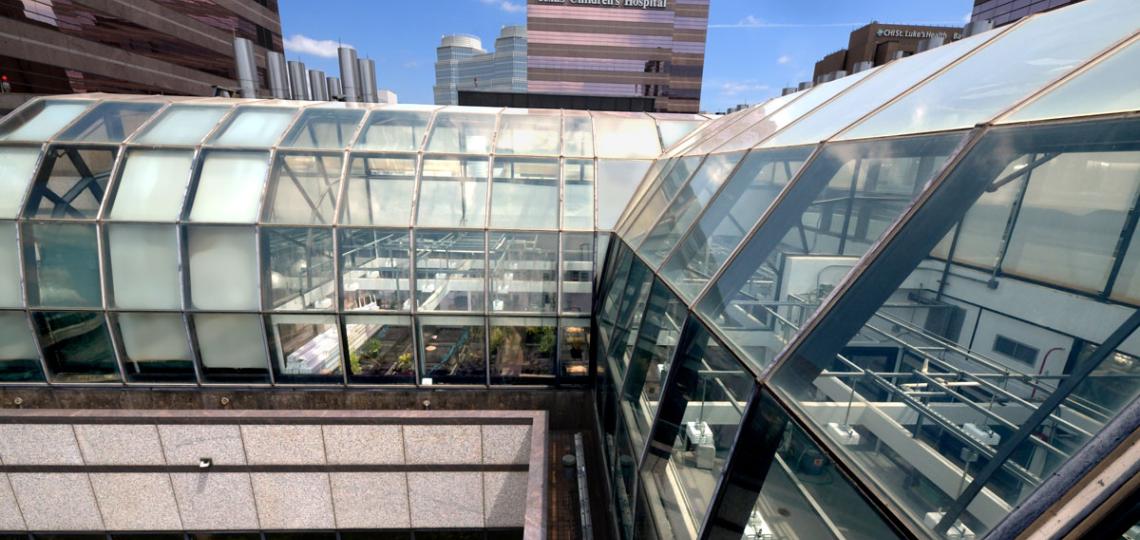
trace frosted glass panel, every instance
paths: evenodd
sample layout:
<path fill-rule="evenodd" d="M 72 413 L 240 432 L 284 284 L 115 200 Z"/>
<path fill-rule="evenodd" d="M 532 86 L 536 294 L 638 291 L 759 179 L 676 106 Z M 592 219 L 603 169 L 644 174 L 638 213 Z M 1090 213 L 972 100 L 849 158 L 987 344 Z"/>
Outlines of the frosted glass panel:
<path fill-rule="evenodd" d="M 32 179 L 40 152 L 38 147 L 0 147 L 0 218 L 14 218 L 19 214 L 24 198 Z"/>
<path fill-rule="evenodd" d="M 188 240 L 191 298 L 193 307 L 201 309 L 236 310 L 257 310 L 260 306 L 260 297 L 258 285 L 258 264 L 256 243 L 253 229 L 242 227 L 188 227 Z"/>
<path fill-rule="evenodd" d="M 205 378 L 208 382 L 268 382 L 268 368 L 266 352 L 264 346 L 264 329 L 261 318 L 257 315 L 235 314 L 195 314 L 193 319 Z"/>
<path fill-rule="evenodd" d="M 30 111 L 11 118 L 10 122 L 0 127 L 0 141 L 5 140 L 34 141 L 40 142 L 48 139 L 86 110 L 90 102 L 83 101 L 65 102 L 54 102 L 48 101 L 34 107 Z"/>
<path fill-rule="evenodd" d="M 599 160 L 597 172 L 598 181 L 597 185 L 598 195 L 597 228 L 601 230 L 611 230 L 643 178 L 652 162 L 647 160 L 637 161 L 613 160 Z"/>
<path fill-rule="evenodd" d="M 132 142 L 144 144 L 196 145 L 214 128 L 217 123 L 231 108 L 228 107 L 180 106 L 176 105 L 170 107 L 139 136 Z"/>
<path fill-rule="evenodd" d="M 121 313 L 116 315 L 117 328 L 122 339 L 124 372 L 128 380 L 134 382 L 194 382 L 195 376 L 191 352 L 189 348 L 187 331 L 181 313 Z"/>
<path fill-rule="evenodd" d="M 1136 70 L 1140 63 L 1140 41 L 1134 41 L 1131 45 L 1096 64 L 1091 68 L 1014 113 L 999 123 L 1028 121 L 1051 118 L 1120 112 L 1140 109 L 1140 87 L 1137 83 Z"/>
<path fill-rule="evenodd" d="M 31 328 L 28 323 L 25 315 L 21 312 L 0 312 L 0 382 L 42 382 L 44 377 L 39 358 L 39 353 L 33 341 Z"/>
<path fill-rule="evenodd" d="M 120 308 L 176 309 L 181 307 L 181 283 L 179 277 L 179 247 L 175 225 L 123 224 L 113 224 L 107 227 L 110 247 L 111 269 L 114 304 Z"/>
<path fill-rule="evenodd" d="M 135 150 L 128 153 L 109 217 L 114 220 L 175 221 L 179 219 L 192 163 L 193 153 L 188 151 L 148 150 Z"/>
<path fill-rule="evenodd" d="M 843 139 L 862 138 L 969 127 L 989 119 L 1046 84 L 1075 68 L 1098 52 L 1140 28 L 1140 13 L 1134 0 L 1098 0 L 1078 3 L 1062 9 L 1038 15 L 1013 29 L 935 79 L 920 87 L 843 135 Z M 1079 28 L 1092 31 L 1072 31 Z"/>
<path fill-rule="evenodd" d="M 295 109 L 284 109 L 244 107 L 239 109 L 231 119 L 229 123 L 211 142 L 218 145 L 253 146 L 273 146 L 280 138 L 282 133 L 290 123 L 295 113 Z"/>
<path fill-rule="evenodd" d="M 250 223 L 257 221 L 259 204 L 266 179 L 268 164 L 268 154 L 263 152 L 213 152 L 206 155 L 189 216 L 190 221 L 227 222 Z"/>
<path fill-rule="evenodd" d="M 19 307 L 23 306 L 20 275 L 17 234 L 17 228 L 14 222 L 0 222 L 0 307 Z"/>
<path fill-rule="evenodd" d="M 651 118 L 608 116 L 599 115 L 593 118 L 596 137 L 595 147 L 599 158 L 655 158 L 659 155 L 661 150 L 655 123 Z"/>

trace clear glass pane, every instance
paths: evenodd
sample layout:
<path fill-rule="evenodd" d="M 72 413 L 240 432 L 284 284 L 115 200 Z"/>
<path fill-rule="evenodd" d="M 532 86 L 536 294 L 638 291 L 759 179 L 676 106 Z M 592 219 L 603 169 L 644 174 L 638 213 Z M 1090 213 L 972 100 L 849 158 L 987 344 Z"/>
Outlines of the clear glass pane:
<path fill-rule="evenodd" d="M 669 148 L 675 144 L 704 122 L 687 120 L 681 121 L 659 120 L 657 122 L 663 149 Z"/>
<path fill-rule="evenodd" d="M 132 142 L 141 144 L 197 145 L 214 128 L 219 120 L 229 111 L 230 107 L 195 106 L 183 105 L 173 105 L 167 109 L 138 136 Z"/>
<path fill-rule="evenodd" d="M 415 155 L 403 156 L 363 156 L 357 155 L 352 157 L 349 173 L 346 199 L 343 205 L 343 216 L 339 222 L 356 225 L 407 226 L 410 220 L 415 187 L 416 159 Z"/>
<path fill-rule="evenodd" d="M 101 297 L 97 238 L 95 225 L 58 223 L 27 223 L 23 225 L 25 277 L 27 279 L 29 304 L 33 306 L 74 307 L 102 307 Z"/>
<path fill-rule="evenodd" d="M 283 311 L 318 310 L 334 310 L 336 295 L 333 262 L 333 232 L 331 228 L 266 228 L 261 229 L 263 252 L 267 254 L 269 262 L 264 282 L 268 283 L 270 308 Z"/>
<path fill-rule="evenodd" d="M 1043 163 L 1026 173 L 1029 183 L 1021 202 L 1002 265 L 1002 271 L 1090 292 L 1098 292 L 1104 289 L 1114 260 L 1114 253 L 1129 210 L 1135 206 L 1140 185 L 1140 151 L 1110 154 L 1073 152 L 1058 156 Z M 1069 245 L 1069 249 L 1057 250 L 1057 245 Z M 1034 155 L 1034 162 L 1040 162 L 1041 155 Z"/>
<path fill-rule="evenodd" d="M 304 111 L 281 145 L 285 147 L 318 148 L 324 149 L 343 148 L 350 146 L 356 133 L 357 127 L 364 114 L 364 110 L 311 108 Z"/>
<path fill-rule="evenodd" d="M 608 230 L 612 229 L 636 189 L 643 179 L 652 162 L 647 160 L 636 161 L 614 160 L 599 160 L 597 167 L 597 199 L 598 203 L 597 216 L 597 229 L 602 230 Z"/>
<path fill-rule="evenodd" d="M 108 218 L 116 220 L 159 221 L 176 221 L 180 218 L 187 185 L 193 164 L 193 153 L 189 151 L 165 150 L 132 150 L 126 155 Z"/>
<path fill-rule="evenodd" d="M 198 309 L 229 310 L 257 310 L 260 306 L 260 294 L 258 284 L 258 270 L 257 245 L 253 229 L 245 227 L 214 227 L 192 226 L 187 228 L 191 298 L 191 305 Z"/>
<path fill-rule="evenodd" d="M 418 318 L 420 342 L 423 346 L 422 352 L 421 382 L 435 384 L 486 384 L 486 362 L 485 349 L 486 331 L 484 319 L 480 317 L 440 317 L 425 316 Z"/>
<path fill-rule="evenodd" d="M 775 98 L 748 109 L 722 117 L 722 125 L 705 127 L 696 139 L 679 147 L 672 152 L 683 149 L 684 153 L 699 154 L 713 151 L 733 151 L 749 149 L 762 140 L 839 92 L 844 85 L 827 84 L 808 90 L 796 92 Z M 780 124 L 773 124 L 768 119 L 791 103 L 799 101 L 807 101 L 797 107 L 795 115 L 786 113 L 779 116 Z"/>
<path fill-rule="evenodd" d="M 196 378 L 193 363 L 193 357 L 189 348 L 187 331 L 181 314 L 169 313 L 117 313 L 114 318 L 123 348 L 125 374 L 128 382 L 194 382 Z"/>
<path fill-rule="evenodd" d="M 707 158 L 685 187 L 679 191 L 640 245 L 638 251 L 649 264 L 655 267 L 661 264 L 730 175 L 743 155 L 742 153 L 712 155 Z"/>
<path fill-rule="evenodd" d="M 269 222 L 287 224 L 333 224 L 340 185 L 343 159 L 340 154 L 326 155 L 288 155 L 278 154 L 271 179 L 267 218 Z"/>
<path fill-rule="evenodd" d="M 627 419 L 630 436 L 634 444 L 640 447 L 644 444 L 658 410 L 663 388 L 681 335 L 682 326 L 687 315 L 686 306 L 659 280 L 654 278 L 638 329 L 627 343 L 628 358 L 623 358 L 626 367 L 620 405 L 623 417 Z"/>
<path fill-rule="evenodd" d="M 267 147 L 275 145 L 280 138 L 282 134 L 292 121 L 297 109 L 285 109 L 258 107 L 239 107 L 237 111 L 229 117 L 228 123 L 218 132 L 214 136 L 210 142 L 215 145 L 230 146 L 246 146 Z"/>
<path fill-rule="evenodd" d="M 385 384 L 415 383 L 414 348 L 412 322 L 410 317 L 401 316 L 350 315 L 345 317 L 345 328 L 349 351 L 349 381 L 356 383 Z"/>
<path fill-rule="evenodd" d="M 558 113 L 549 114 L 537 110 L 522 114 L 510 112 L 504 113 L 501 117 L 495 152 L 501 155 L 513 154 L 551 156 L 557 156 L 559 152 L 559 139 L 561 124 L 561 119 Z"/>
<path fill-rule="evenodd" d="M 41 382 L 45 380 L 39 358 L 39 353 L 32 336 L 32 330 L 28 323 L 26 316 L 23 312 L 0 312 L 0 382 Z"/>
<path fill-rule="evenodd" d="M 563 198 L 562 229 L 590 230 L 594 229 L 594 181 L 595 173 L 593 160 L 578 160 L 568 159 L 563 162 L 562 172 L 563 176 Z"/>
<path fill-rule="evenodd" d="M 507 233 L 491 232 L 490 245 L 492 304 L 492 311 L 543 313 L 553 313 L 556 309 L 557 285 L 558 233 Z"/>
<path fill-rule="evenodd" d="M 743 411 L 754 391 L 755 380 L 705 329 L 687 332 L 676 362 L 665 369 L 679 369 L 683 376 L 673 377 L 674 386 L 664 390 L 663 398 L 658 391 L 638 397 L 644 409 L 655 410 L 658 399 L 668 403 L 658 420 L 653 442 L 655 450 L 649 453 L 641 477 L 647 493 L 655 494 L 646 500 L 650 516 L 659 530 L 672 531 L 672 538 L 697 538 L 700 525 L 704 520 L 743 418 Z M 656 371 L 658 364 L 649 367 Z"/>
<path fill-rule="evenodd" d="M 560 319 L 560 329 L 558 363 L 558 375 L 562 378 L 585 378 L 589 375 L 590 319 Z"/>
<path fill-rule="evenodd" d="M 493 169 L 490 227 L 514 229 L 558 228 L 559 176 L 559 165 L 556 159 L 503 158 L 495 160 Z"/>
<path fill-rule="evenodd" d="M 52 382 L 83 383 L 116 382 L 121 380 L 103 314 L 88 312 L 34 312 L 33 318 L 40 346 Z"/>
<path fill-rule="evenodd" d="M 71 141 L 96 142 L 108 142 L 117 143 L 124 140 L 161 107 L 160 103 L 138 103 L 106 102 L 97 106 L 58 137 L 60 140 Z"/>
<path fill-rule="evenodd" d="M 520 318 L 496 317 L 491 319 L 490 354 L 491 384 L 552 384 L 554 377 L 554 361 L 557 350 L 557 319 L 532 317 Z"/>
<path fill-rule="evenodd" d="M 25 216 L 40 218 L 96 219 L 105 194 L 117 153 L 117 148 L 92 148 L 54 147 L 49 149 L 40 172 L 29 195 Z"/>
<path fill-rule="evenodd" d="M 128 224 L 115 224 L 107 226 L 107 236 L 109 244 L 111 282 L 113 302 L 116 307 L 143 309 L 179 309 L 182 305 L 181 297 L 182 285 L 179 273 L 180 263 L 180 248 L 175 225 Z"/>
<path fill-rule="evenodd" d="M 411 311 L 410 288 L 410 244 L 407 230 L 347 229 L 339 229 L 340 241 L 339 246 L 344 294 L 343 309 L 371 311 Z"/>
<path fill-rule="evenodd" d="M 420 311 L 456 311 L 485 312 L 485 259 L 486 255 L 485 236 L 484 232 L 464 232 L 415 230 L 415 281 L 417 301 Z"/>
<path fill-rule="evenodd" d="M 81 114 L 90 106 L 91 102 L 85 101 L 41 101 L 9 118 L 0 128 L 0 140 L 13 141 L 28 141 L 41 142 L 50 138 L 57 132 Z"/>
<path fill-rule="evenodd" d="M 827 139 L 896 96 L 993 38 L 998 32 L 986 32 L 928 50 L 922 54 L 904 58 L 886 65 L 875 76 L 845 92 L 800 120 L 761 143 L 761 147 L 769 147 L 814 144 Z"/>
<path fill-rule="evenodd" d="M 694 172 L 702 162 L 703 156 L 687 156 L 687 157 L 676 160 L 668 171 L 662 170 L 663 174 L 647 192 L 646 196 L 639 202 L 638 207 L 633 210 L 635 216 L 621 233 L 626 241 L 631 245 L 638 246 L 668 205 L 669 201 L 685 186 Z"/>
<path fill-rule="evenodd" d="M 439 159 L 423 158 L 416 226 L 461 227 L 480 227 L 484 226 L 489 166 L 487 158 Z"/>
<path fill-rule="evenodd" d="M 761 369 L 769 364 L 785 343 L 857 261 L 907 207 L 953 151 L 964 135 L 958 133 L 826 146 L 786 191 L 785 203 L 772 209 L 766 221 L 746 243 L 697 305 L 699 309 L 745 357 Z"/>
<path fill-rule="evenodd" d="M 0 147 L 0 218 L 15 218 L 20 212 L 25 195 L 32 180 L 41 150 L 37 147 Z"/>
<path fill-rule="evenodd" d="M 957 241 L 954 246 L 953 259 L 957 262 L 987 268 L 993 268 L 998 264 L 1003 242 L 1001 235 L 995 235 L 993 231 L 1004 231 L 1008 225 L 1011 210 L 1024 191 L 1025 177 L 1021 173 L 1028 164 L 1031 156 L 1024 156 L 1007 165 L 1001 177 L 1009 177 L 1009 181 L 983 194 L 967 213 L 960 224 Z"/>
<path fill-rule="evenodd" d="M 560 308 L 561 313 L 590 314 L 592 309 L 594 276 L 594 251 L 593 234 L 589 233 L 564 233 L 562 237 L 562 297 Z"/>
<path fill-rule="evenodd" d="M 341 363 L 341 345 L 336 318 L 332 315 L 271 315 L 269 340 L 275 381 L 279 383 L 329 382 L 336 383 L 343 382 Z"/>
<path fill-rule="evenodd" d="M 1135 67 L 1140 64 L 1140 40 L 1129 45 L 1031 103 L 1006 118 L 1002 122 L 1019 122 L 1055 118 L 1129 111 L 1140 109 L 1140 89 L 1131 75 Z"/>
<path fill-rule="evenodd" d="M 1096 53 L 1140 27 L 1140 13 L 1132 0 L 1102 0 L 1075 4 L 1064 9 L 1041 14 L 1014 28 L 937 78 L 919 87 L 895 103 L 859 124 L 841 138 L 864 138 L 906 133 L 965 128 L 987 120 L 1049 82 L 1077 67 Z M 1070 28 L 1088 28 L 1096 31 L 1070 32 Z"/>
<path fill-rule="evenodd" d="M 268 170 L 268 152 L 211 152 L 206 154 L 192 201 L 189 216 L 190 221 L 211 222 L 230 222 L 251 223 L 257 221 L 259 208 Z"/>
<path fill-rule="evenodd" d="M 486 154 L 490 152 L 490 145 L 495 125 L 496 118 L 495 114 L 465 113 L 444 111 L 437 114 L 429 136 L 426 151 L 431 152 Z"/>
<path fill-rule="evenodd" d="M 369 118 L 359 141 L 356 145 L 357 150 L 418 151 L 423 142 L 424 138 L 431 115 L 429 111 L 411 111 L 379 110 L 373 112 Z"/>
<path fill-rule="evenodd" d="M 599 158 L 614 158 L 618 159 L 641 158 L 653 159 L 659 156 L 661 149 L 655 123 L 652 118 L 635 116 L 629 117 L 600 114 L 593 117 L 596 139 L 595 147 Z"/>
<path fill-rule="evenodd" d="M 812 151 L 812 147 L 800 147 L 786 150 L 754 151 L 746 157 L 720 194 L 715 198 L 702 217 L 679 244 L 675 252 L 662 268 L 661 275 L 688 301 L 692 301 L 739 244 L 787 184 L 793 178 Z"/>
<path fill-rule="evenodd" d="M 205 382 L 238 383 L 269 383 L 269 376 L 265 345 L 265 329 L 260 316 L 249 314 L 211 314 L 195 313 L 193 319 L 202 365 L 202 371 Z"/>
<path fill-rule="evenodd" d="M 593 157 L 595 153 L 591 118 L 586 115 L 580 116 L 564 111 L 562 141 L 562 155 L 569 157 Z"/>
<path fill-rule="evenodd" d="M 24 305 L 19 253 L 20 245 L 17 236 L 17 225 L 13 222 L 0 222 L 0 307 L 20 307 Z"/>

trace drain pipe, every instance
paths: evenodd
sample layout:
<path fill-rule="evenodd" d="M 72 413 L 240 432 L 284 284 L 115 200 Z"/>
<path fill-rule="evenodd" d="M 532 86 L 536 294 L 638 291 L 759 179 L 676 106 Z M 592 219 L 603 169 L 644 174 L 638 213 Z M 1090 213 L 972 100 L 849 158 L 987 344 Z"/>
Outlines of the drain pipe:
<path fill-rule="evenodd" d="M 578 495 L 581 525 L 582 538 L 585 540 L 592 540 L 593 536 L 592 531 L 592 521 L 589 503 L 588 488 L 586 473 L 585 456 L 582 432 L 574 435 L 576 465 L 578 486 Z"/>

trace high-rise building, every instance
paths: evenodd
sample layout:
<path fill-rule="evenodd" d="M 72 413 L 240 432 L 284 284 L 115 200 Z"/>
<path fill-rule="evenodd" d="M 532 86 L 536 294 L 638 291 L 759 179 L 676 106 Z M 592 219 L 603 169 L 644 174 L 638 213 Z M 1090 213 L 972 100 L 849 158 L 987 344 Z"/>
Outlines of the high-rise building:
<path fill-rule="evenodd" d="M 527 29 L 521 26 L 504 26 L 496 39 L 494 52 L 483 50 L 481 41 L 474 36 L 460 34 L 444 36 L 437 50 L 436 83 L 433 89 L 435 103 L 441 105 L 458 105 L 458 90 L 473 90 L 495 92 L 522 92 L 526 90 L 527 43 Z"/>
<path fill-rule="evenodd" d="M 529 36 L 527 74 L 527 90 L 532 93 L 601 96 L 641 97 L 653 100 L 652 110 L 666 112 L 698 112 L 700 104 L 709 4 L 709 0 L 527 0 L 527 25 Z"/>
<path fill-rule="evenodd" d="M 994 26 L 1006 25 L 1033 14 L 1065 6 L 1083 0 L 975 0 L 971 16 L 971 22 L 988 21 Z"/>
<path fill-rule="evenodd" d="M 939 44 L 946 43 L 960 39 L 964 35 L 961 27 L 902 25 L 873 22 L 850 32 L 848 47 L 829 54 L 815 64 L 812 83 L 825 82 L 875 66 L 879 66 L 896 59 L 912 55 L 920 51 L 924 42 L 929 43 L 935 39 Z"/>
<path fill-rule="evenodd" d="M 67 1 L 16 1 L 0 3 L 0 74 L 7 77 L 12 94 L 0 97 L 0 109 L 10 109 L 32 95 L 90 92 L 171 94 L 212 96 L 214 87 L 237 89 L 239 84 L 234 55 L 234 37 L 247 38 L 252 44 L 258 74 L 259 95 L 268 95 L 266 51 L 283 51 L 277 1 L 169 0 L 140 0 L 127 3 L 120 2 L 71 0 Z"/>

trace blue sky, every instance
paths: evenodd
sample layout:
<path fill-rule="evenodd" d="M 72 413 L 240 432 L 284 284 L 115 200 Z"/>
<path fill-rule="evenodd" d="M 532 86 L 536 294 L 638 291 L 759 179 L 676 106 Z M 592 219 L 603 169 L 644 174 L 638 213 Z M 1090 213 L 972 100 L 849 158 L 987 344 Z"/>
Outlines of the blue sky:
<path fill-rule="evenodd" d="M 961 25 L 967 20 L 973 2 L 966 0 L 711 0 L 710 21 L 702 95 L 702 109 L 716 112 L 739 103 L 754 103 L 778 93 L 780 88 L 810 78 L 814 62 L 826 54 L 846 46 L 849 31 L 873 20 L 888 23 Z M 287 57 L 332 75 L 339 72 L 334 52 L 338 41 L 355 46 L 360 56 L 376 59 L 379 86 L 397 92 L 401 103 L 432 103 L 435 50 L 443 34 L 464 33 L 478 35 L 489 49 L 502 25 L 525 24 L 525 0 L 279 0 Z"/>

